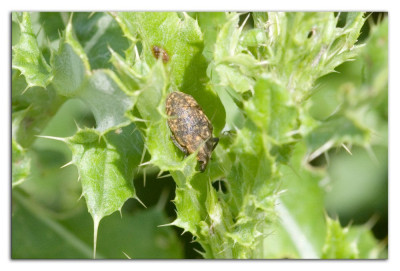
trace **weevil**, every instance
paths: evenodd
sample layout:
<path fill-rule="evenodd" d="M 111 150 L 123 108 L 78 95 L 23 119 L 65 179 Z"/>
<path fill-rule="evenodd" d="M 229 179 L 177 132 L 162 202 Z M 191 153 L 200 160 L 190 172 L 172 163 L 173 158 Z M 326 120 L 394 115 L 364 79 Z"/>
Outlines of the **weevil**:
<path fill-rule="evenodd" d="M 166 112 L 168 116 L 168 125 L 172 133 L 171 138 L 174 144 L 186 155 L 192 154 L 198 150 L 197 159 L 200 164 L 200 171 L 204 172 L 211 157 L 212 152 L 219 142 L 219 138 L 213 137 L 213 126 L 205 114 L 200 106 L 192 96 L 181 92 L 176 91 L 169 94 L 166 100 Z"/>

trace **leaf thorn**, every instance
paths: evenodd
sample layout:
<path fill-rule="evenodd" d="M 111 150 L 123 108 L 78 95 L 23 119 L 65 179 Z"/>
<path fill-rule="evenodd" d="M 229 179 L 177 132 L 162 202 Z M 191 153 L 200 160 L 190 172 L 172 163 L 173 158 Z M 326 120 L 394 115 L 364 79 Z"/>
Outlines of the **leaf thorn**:
<path fill-rule="evenodd" d="M 130 259 L 132 258 L 123 251 L 121 252 L 129 259 Z"/>
<path fill-rule="evenodd" d="M 151 159 L 150 161 L 139 164 L 139 167 L 145 166 L 151 164 Z"/>
<path fill-rule="evenodd" d="M 66 141 L 65 138 L 63 138 L 51 136 L 35 135 L 37 137 L 51 139 L 64 142 Z"/>
<path fill-rule="evenodd" d="M 84 193 L 82 193 L 78 199 L 77 202 L 79 202 L 84 195 Z"/>
<path fill-rule="evenodd" d="M 140 165 L 139 163 L 137 174 L 139 172 L 140 168 L 140 166 L 143 162 L 145 156 L 146 150 L 147 149 L 145 145 L 144 146 L 140 162 Z"/>
<path fill-rule="evenodd" d="M 159 225 L 156 227 L 164 227 L 171 226 L 175 226 L 174 222 L 171 222 L 171 223 Z"/>
<path fill-rule="evenodd" d="M 24 94 L 30 87 L 29 83 L 26 88 L 22 91 L 21 95 L 25 95 Z"/>
<path fill-rule="evenodd" d="M 343 143 L 341 144 L 344 149 L 351 155 L 352 155 L 352 154 L 348 147 Z"/>
<path fill-rule="evenodd" d="M 150 122 L 150 120 L 142 119 L 134 116 L 133 119 L 133 121 L 142 122 Z"/>
<path fill-rule="evenodd" d="M 68 166 L 73 164 L 73 161 L 71 161 L 69 162 L 64 165 L 60 167 L 61 168 L 59 169 L 64 168 Z"/>
<path fill-rule="evenodd" d="M 137 196 L 136 194 L 133 198 L 137 200 L 140 204 L 146 208 L 148 207 L 137 197 Z"/>
<path fill-rule="evenodd" d="M 313 160 L 324 152 L 328 150 L 333 146 L 334 142 L 331 140 L 330 140 L 325 143 L 319 148 L 309 155 L 307 161 L 309 162 Z"/>
<path fill-rule="evenodd" d="M 162 176 L 157 176 L 157 180 L 158 179 L 166 178 L 172 176 L 171 174 L 167 174 Z"/>

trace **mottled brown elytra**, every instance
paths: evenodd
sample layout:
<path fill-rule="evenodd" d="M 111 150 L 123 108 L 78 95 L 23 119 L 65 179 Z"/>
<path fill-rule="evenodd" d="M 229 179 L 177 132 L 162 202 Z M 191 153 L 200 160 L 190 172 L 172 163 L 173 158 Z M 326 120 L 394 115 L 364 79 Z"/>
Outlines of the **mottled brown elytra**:
<path fill-rule="evenodd" d="M 168 120 L 168 125 L 172 133 L 171 138 L 175 145 L 183 152 L 187 155 L 193 153 L 198 150 L 197 159 L 200 164 L 200 171 L 204 172 L 213 151 L 218 144 L 219 138 L 212 138 L 213 126 L 199 105 L 193 97 L 187 94 L 180 92 L 171 92 L 166 99 L 166 112 L 169 117 Z"/>
<path fill-rule="evenodd" d="M 161 55 L 161 57 L 163 62 L 166 63 L 170 60 L 168 53 L 162 48 L 158 46 L 154 45 L 152 48 L 152 50 L 153 54 L 156 59 L 160 58 Z"/>

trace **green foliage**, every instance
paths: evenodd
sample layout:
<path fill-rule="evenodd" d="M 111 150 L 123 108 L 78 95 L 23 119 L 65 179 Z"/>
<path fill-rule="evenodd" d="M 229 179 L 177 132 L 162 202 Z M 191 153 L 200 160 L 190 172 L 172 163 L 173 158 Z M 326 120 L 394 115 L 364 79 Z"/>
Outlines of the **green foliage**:
<path fill-rule="evenodd" d="M 21 183 L 29 176 L 30 170 L 30 158 L 27 153 L 25 149 L 23 149 L 13 138 L 12 140 L 12 184 L 13 186 L 17 185 Z"/>
<path fill-rule="evenodd" d="M 209 13 L 141 12 L 85 13 L 13 13 L 12 150 L 14 215 L 13 220 L 13 258 L 91 258 L 90 242 L 94 241 L 94 257 L 100 258 L 182 258 L 182 249 L 171 227 L 176 226 L 192 235 L 202 248 L 199 252 L 204 258 L 384 258 L 384 248 L 372 234 L 369 224 L 342 227 L 339 221 L 330 218 L 324 206 L 329 186 L 334 185 L 329 162 L 318 168 L 313 163 L 324 155 L 328 157 L 333 148 L 358 146 L 371 152 L 377 146 L 387 151 L 387 27 L 387 19 L 371 27 L 367 40 L 359 44 L 358 38 L 366 21 L 364 13 L 349 13 L 339 15 L 329 12 Z M 205 172 L 199 173 L 195 153 L 185 157 L 171 141 L 165 110 L 165 99 L 171 91 L 183 91 L 196 99 L 214 126 L 214 134 L 220 141 Z M 166 218 L 161 205 L 131 214 L 124 207 L 131 197 L 141 203 L 137 191 L 138 180 L 146 177 L 146 172 L 158 173 L 158 177 L 171 176 L 176 185 L 174 202 L 176 218 Z M 60 193 L 61 184 L 68 184 L 70 198 L 84 197 L 87 209 L 94 222 L 94 240 L 88 230 L 90 223 L 82 205 L 62 202 L 55 197 L 52 201 L 40 199 L 39 194 Z M 77 170 L 60 175 L 60 185 L 42 188 L 49 172 L 65 172 L 63 166 L 74 165 Z M 43 252 L 34 249 L 43 231 L 48 231 Z M 153 46 L 157 46 L 168 54 L 168 59 L 155 59 Z M 52 152 L 62 154 L 52 165 L 45 157 L 53 157 Z M 58 252 L 46 248 L 65 242 Z M 74 120 L 78 128 L 65 128 Z M 30 243 L 24 253 L 22 243 Z M 344 70 L 341 74 L 332 73 L 336 69 Z M 78 224 L 84 231 L 75 230 Z M 98 226 L 103 219 L 104 228 Z M 78 177 L 79 183 L 71 184 Z"/>
<path fill-rule="evenodd" d="M 327 216 L 327 224 L 326 243 L 324 244 L 322 258 L 327 259 L 346 259 L 369 258 L 377 258 L 380 248 L 379 246 L 374 246 L 373 237 L 366 227 L 348 227 L 342 228 L 338 220 L 333 220 Z"/>
<path fill-rule="evenodd" d="M 112 214 L 117 210 L 121 210 L 122 206 L 126 200 L 132 197 L 136 197 L 135 190 L 132 183 L 134 166 L 140 162 L 139 158 L 143 148 L 143 143 L 141 138 L 135 130 L 135 126 L 132 125 L 101 135 L 95 130 L 91 129 L 80 130 L 72 137 L 65 140 L 71 150 L 73 159 L 72 161 L 77 167 L 82 186 L 83 195 L 86 199 L 88 210 L 93 217 L 95 229 L 95 238 L 96 240 L 98 224 L 103 217 Z"/>
<path fill-rule="evenodd" d="M 35 33 L 33 31 L 30 16 L 28 13 L 13 13 L 13 17 L 19 26 L 19 39 L 18 43 L 14 45 L 12 49 L 13 53 L 12 58 L 12 68 L 20 71 L 25 76 L 28 87 L 38 86 L 42 87 L 46 87 L 52 79 L 51 70 L 39 48 Z"/>

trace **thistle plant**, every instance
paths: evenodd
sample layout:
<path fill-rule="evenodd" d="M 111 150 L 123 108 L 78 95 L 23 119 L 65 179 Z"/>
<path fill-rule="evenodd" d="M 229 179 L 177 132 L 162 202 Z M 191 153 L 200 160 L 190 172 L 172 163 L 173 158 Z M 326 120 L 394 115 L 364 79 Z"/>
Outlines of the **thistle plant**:
<path fill-rule="evenodd" d="M 69 228 L 29 205 L 29 185 L 35 151 L 35 140 L 62 142 L 72 158 L 65 166 L 77 169 L 81 193 L 93 221 L 93 258 L 101 241 L 99 231 L 102 219 L 118 211 L 124 216 L 122 207 L 131 197 L 145 206 L 145 201 L 136 195 L 135 180 L 148 171 L 156 171 L 159 177 L 171 176 L 176 184 L 174 203 L 177 217 L 161 225 L 166 228 L 177 227 L 183 232 L 189 232 L 201 247 L 198 252 L 205 258 L 241 259 L 286 258 L 381 258 L 384 246 L 373 236 L 369 225 L 343 227 L 335 217 L 331 219 L 324 207 L 325 188 L 321 183 L 327 178 L 327 168 L 314 168 L 310 162 L 336 148 L 344 148 L 350 152 L 353 145 L 372 151 L 375 144 L 387 144 L 387 138 L 380 141 L 375 136 L 387 119 L 380 113 L 387 103 L 387 20 L 372 26 L 366 40 L 358 42 L 362 27 L 368 22 L 366 13 L 301 12 L 205 13 L 145 12 L 76 13 L 24 13 L 13 13 L 12 82 L 12 181 L 14 206 L 22 206 L 53 227 Z M 186 156 L 172 143 L 165 110 L 166 96 L 173 91 L 181 91 L 194 97 L 210 120 L 220 140 L 204 173 L 198 171 L 196 153 Z M 62 137 L 44 133 L 55 114 L 71 100 L 78 100 L 93 116 L 96 126 L 91 128 L 76 121 L 76 131 L 70 136 Z M 352 61 L 363 66 L 363 80 L 354 84 L 344 84 L 329 92 L 336 98 L 328 104 L 324 115 L 318 115 L 316 110 L 323 87 L 320 82 L 340 65 Z M 89 257 L 87 243 L 82 248 L 80 239 L 89 238 L 73 237 L 75 247 L 80 247 L 81 257 Z M 153 46 L 162 51 L 163 57 L 155 57 Z"/>

